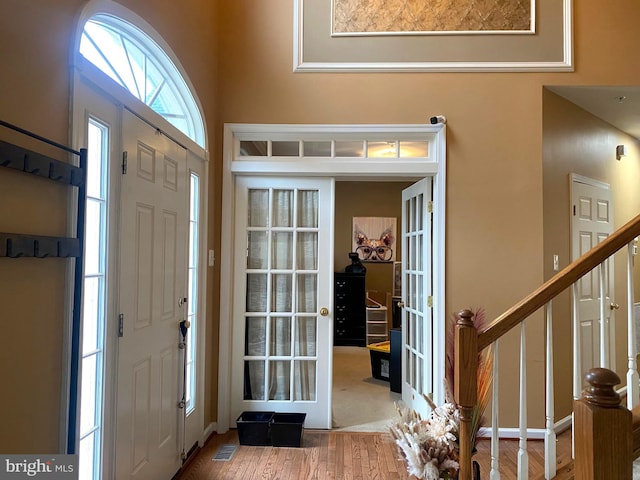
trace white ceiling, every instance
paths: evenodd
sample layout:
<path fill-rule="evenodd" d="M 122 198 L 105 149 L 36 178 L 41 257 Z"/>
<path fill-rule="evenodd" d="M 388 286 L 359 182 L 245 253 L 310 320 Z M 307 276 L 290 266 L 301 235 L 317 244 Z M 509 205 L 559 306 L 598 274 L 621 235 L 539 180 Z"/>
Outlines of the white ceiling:
<path fill-rule="evenodd" d="M 545 86 L 551 91 L 561 96 L 626 133 L 640 140 L 640 87 L 634 86 Z"/>

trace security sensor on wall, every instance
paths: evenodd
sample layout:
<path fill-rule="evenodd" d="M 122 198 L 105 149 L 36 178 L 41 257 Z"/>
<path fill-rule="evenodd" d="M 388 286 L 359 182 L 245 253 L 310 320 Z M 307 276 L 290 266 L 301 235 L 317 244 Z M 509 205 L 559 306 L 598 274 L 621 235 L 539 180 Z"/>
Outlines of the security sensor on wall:
<path fill-rule="evenodd" d="M 627 155 L 627 149 L 626 145 L 617 145 L 616 148 L 616 159 L 619 160 L 623 157 Z"/>
<path fill-rule="evenodd" d="M 442 115 L 437 115 L 439 116 L 434 116 L 430 117 L 430 123 L 432 124 L 436 124 L 440 123 L 442 124 L 446 124 L 446 117 Z"/>

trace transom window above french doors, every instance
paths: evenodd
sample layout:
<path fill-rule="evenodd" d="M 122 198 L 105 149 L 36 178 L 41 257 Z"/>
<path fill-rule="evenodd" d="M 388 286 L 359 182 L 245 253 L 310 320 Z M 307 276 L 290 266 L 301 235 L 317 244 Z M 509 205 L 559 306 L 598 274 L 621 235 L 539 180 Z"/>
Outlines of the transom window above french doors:
<path fill-rule="evenodd" d="M 384 139 L 358 140 L 345 139 L 325 140 L 246 140 L 240 141 L 238 157 L 344 157 L 367 158 L 424 158 L 429 156 L 429 142 L 425 140 L 418 140 L 391 138 Z"/>

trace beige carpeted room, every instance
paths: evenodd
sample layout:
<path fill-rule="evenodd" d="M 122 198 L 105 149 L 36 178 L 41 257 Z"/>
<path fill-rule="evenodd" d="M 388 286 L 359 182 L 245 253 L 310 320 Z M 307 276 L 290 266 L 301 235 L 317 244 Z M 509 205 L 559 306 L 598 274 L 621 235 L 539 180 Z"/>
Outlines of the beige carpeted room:
<path fill-rule="evenodd" d="M 390 382 L 374 378 L 372 372 L 370 350 L 364 346 L 344 345 L 335 345 L 333 349 L 333 387 L 332 394 L 333 428 L 338 430 L 355 431 L 388 431 L 388 421 L 397 415 L 395 405 L 401 398 L 401 394 L 390 391 Z M 350 261 L 348 253 L 353 250 L 354 217 L 389 217 L 397 219 L 396 237 L 401 224 L 402 190 L 414 182 L 390 182 L 340 181 L 336 183 L 335 199 L 337 208 L 335 214 L 334 265 L 335 272 L 343 272 Z M 393 262 L 363 262 L 367 271 L 365 277 L 365 287 L 367 294 L 380 303 L 383 307 L 387 307 L 394 292 Z M 401 261 L 400 242 L 396 241 L 395 261 Z M 391 307 L 386 312 L 389 329 L 393 326 Z"/>
<path fill-rule="evenodd" d="M 396 414 L 395 403 L 401 399 L 401 394 L 392 392 L 388 381 L 373 378 L 370 361 L 370 353 L 367 348 L 354 346 L 336 346 L 333 350 L 333 428 L 337 430 L 382 432 L 388 430 L 388 423 Z"/>

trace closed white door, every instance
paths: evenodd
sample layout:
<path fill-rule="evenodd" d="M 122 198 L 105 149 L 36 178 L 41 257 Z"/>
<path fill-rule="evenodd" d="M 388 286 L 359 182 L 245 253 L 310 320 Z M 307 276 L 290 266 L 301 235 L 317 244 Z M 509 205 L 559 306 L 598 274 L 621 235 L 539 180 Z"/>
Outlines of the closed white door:
<path fill-rule="evenodd" d="M 611 306 L 613 297 L 613 262 L 607 259 L 602 266 L 595 269 L 578 281 L 578 314 L 580 329 L 578 333 L 581 347 L 581 379 L 588 369 L 598 366 L 609 368 L 613 363 L 613 353 L 612 342 L 614 338 Z M 608 186 L 579 177 L 573 177 L 571 184 L 572 208 L 572 260 L 576 260 L 612 234 L 613 230 L 613 212 L 612 193 Z M 600 267 L 604 270 L 604 304 L 600 300 Z"/>
<path fill-rule="evenodd" d="M 127 168 L 122 177 L 120 243 L 120 309 L 123 319 L 118 348 L 118 375 L 116 441 L 116 479 L 170 480 L 181 465 L 178 420 L 182 413 L 177 405 L 181 396 L 179 373 L 179 322 L 186 319 L 186 267 L 188 204 L 185 149 L 175 143 L 125 110 L 123 120 L 123 147 L 127 154 Z"/>
<path fill-rule="evenodd" d="M 233 342 L 231 424 L 244 411 L 306 412 L 305 428 L 329 429 L 331 425 L 332 315 L 333 225 L 334 180 L 325 178 L 309 179 L 293 178 L 289 179 L 237 177 L 236 194 L 233 321 Z"/>
<path fill-rule="evenodd" d="M 402 323 L 403 352 L 402 359 L 402 399 L 406 405 L 423 414 L 427 414 L 430 409 L 423 395 L 434 395 L 434 365 L 439 364 L 434 357 L 435 347 L 433 336 L 433 321 L 432 310 L 429 300 L 432 294 L 432 244 L 431 215 L 429 208 L 432 197 L 432 178 L 428 177 L 403 190 L 402 201 L 402 300 L 403 304 Z"/>

